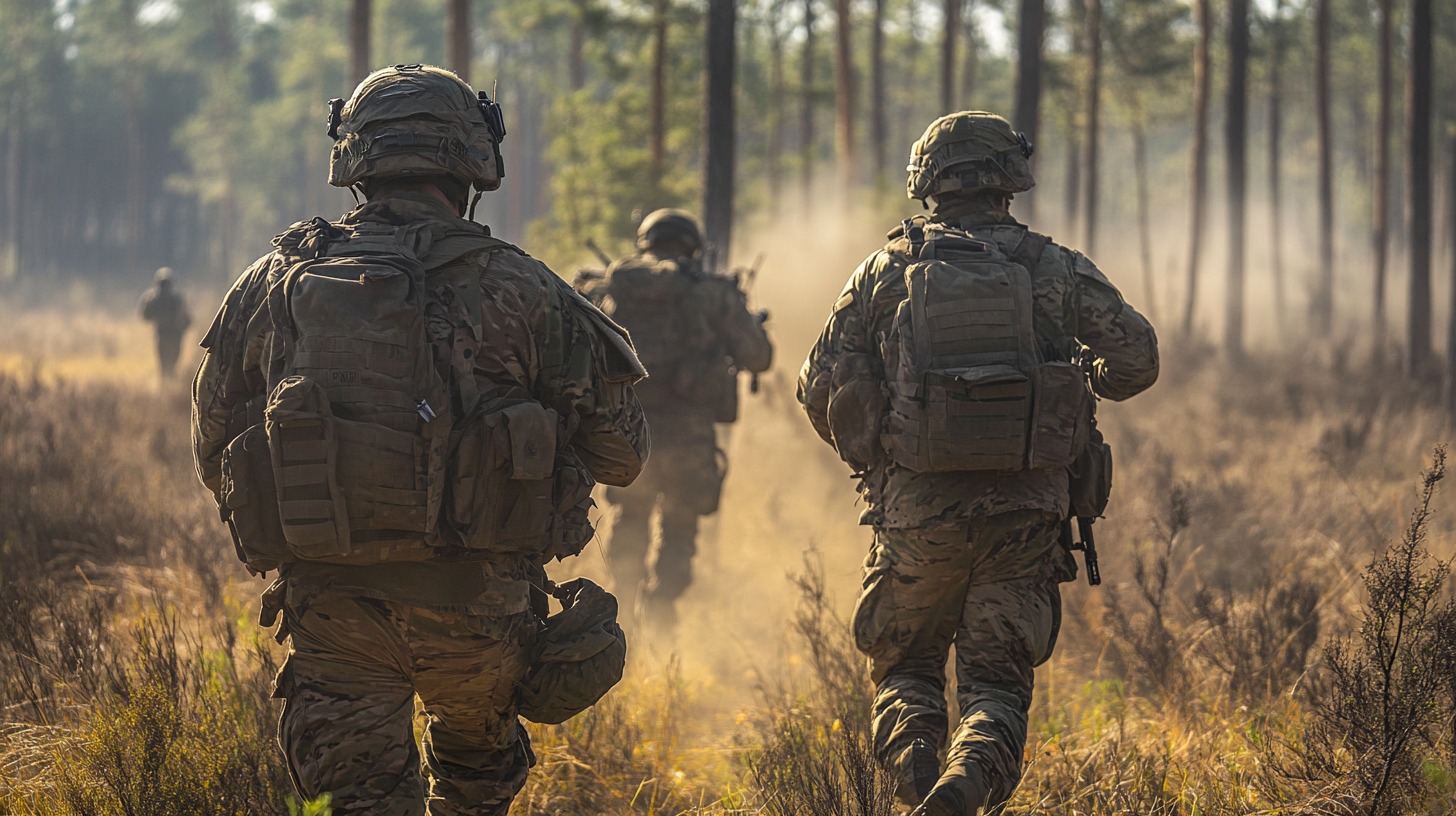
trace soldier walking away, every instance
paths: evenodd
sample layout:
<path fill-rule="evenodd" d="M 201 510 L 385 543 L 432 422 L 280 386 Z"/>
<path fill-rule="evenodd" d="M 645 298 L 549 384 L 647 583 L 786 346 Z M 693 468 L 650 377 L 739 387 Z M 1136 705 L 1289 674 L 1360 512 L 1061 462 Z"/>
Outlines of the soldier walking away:
<path fill-rule="evenodd" d="M 171 380 L 179 357 L 183 333 L 191 324 L 191 316 L 184 299 L 174 286 L 172 269 L 163 266 L 156 271 L 153 284 L 143 295 L 138 306 L 139 316 L 153 327 L 160 376 L 164 380 Z"/>
<path fill-rule="evenodd" d="M 1071 471 L 1101 473 L 1091 490 L 1104 502 L 1110 483 L 1110 455 L 1093 426 L 1094 396 L 1124 400 L 1153 385 L 1159 369 L 1154 330 L 1087 257 L 1028 230 L 1008 213 L 1013 194 L 1032 189 L 1031 145 L 998 115 L 964 111 L 935 120 L 911 151 L 907 194 L 930 208 L 930 214 L 905 221 L 851 276 L 801 371 L 798 394 L 816 430 L 858 474 L 874 539 L 852 625 L 856 644 L 870 659 L 876 690 L 872 714 L 873 744 L 879 760 L 897 779 L 897 798 L 921 816 L 957 816 L 999 811 L 1019 782 L 1035 668 L 1050 657 L 1060 625 L 1060 583 L 1074 579 L 1077 567 L 1060 534 L 1068 515 L 1098 515 L 1068 488 Z M 944 665 L 953 644 L 960 720 L 948 747 Z"/>
<path fill-rule="evenodd" d="M 335 814 L 505 815 L 534 760 L 517 708 L 525 714 L 540 638 L 553 642 L 533 605 L 533 583 L 548 589 L 543 564 L 579 552 L 593 533 L 587 514 L 594 481 L 626 486 L 647 458 L 647 426 L 630 385 L 645 374 L 624 333 L 543 265 L 467 218 L 480 194 L 500 187 L 504 124 L 497 104 L 442 68 L 414 65 L 382 69 L 365 78 L 348 101 L 332 100 L 330 184 L 355 189 L 366 202 L 333 223 L 320 218 L 295 224 L 233 285 L 203 343 L 206 352 L 194 386 L 193 437 L 199 476 L 215 495 L 242 559 L 256 573 L 278 569 L 279 577 L 264 593 L 260 619 L 291 646 L 274 691 L 284 701 L 278 735 L 297 791 L 308 800 L 328 795 Z M 620 633 L 608 608 L 594 602 L 588 623 Z M 417 697 L 426 721 L 419 751 L 411 729 Z"/>
<path fill-rule="evenodd" d="M 716 443 L 715 424 L 737 421 L 739 372 L 762 373 L 771 365 L 772 347 L 764 327 L 766 312 L 751 313 L 737 279 L 705 273 L 701 260 L 703 243 L 698 222 L 685 212 L 663 208 L 643 219 L 637 234 L 638 253 L 614 262 L 600 279 L 588 281 L 587 293 L 630 333 L 650 376 L 636 389 L 653 427 L 653 457 L 633 487 L 608 489 L 606 498 L 619 508 L 608 552 L 615 592 L 629 598 L 641 593 L 645 615 L 652 623 L 670 634 L 676 623 L 676 602 L 691 585 L 699 518 L 717 512 L 727 459 Z M 652 575 L 647 571 L 654 512 L 658 514 L 659 541 Z"/>

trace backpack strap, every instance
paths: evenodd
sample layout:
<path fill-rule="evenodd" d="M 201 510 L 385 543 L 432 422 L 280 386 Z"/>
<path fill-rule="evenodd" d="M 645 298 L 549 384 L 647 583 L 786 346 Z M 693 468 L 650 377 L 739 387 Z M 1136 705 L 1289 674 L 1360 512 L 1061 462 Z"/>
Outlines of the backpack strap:
<path fill-rule="evenodd" d="M 1031 231 L 1027 230 L 1010 255 L 1011 259 L 1024 267 L 1034 279 L 1036 270 L 1047 247 L 1051 242 L 1050 237 Z"/>

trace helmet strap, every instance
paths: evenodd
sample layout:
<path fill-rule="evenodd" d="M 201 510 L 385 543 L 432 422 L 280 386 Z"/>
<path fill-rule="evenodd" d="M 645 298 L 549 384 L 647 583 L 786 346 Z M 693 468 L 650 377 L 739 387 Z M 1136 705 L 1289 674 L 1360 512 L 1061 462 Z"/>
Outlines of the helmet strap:
<path fill-rule="evenodd" d="M 474 221 L 476 208 L 483 194 L 484 191 L 476 190 L 473 197 L 470 202 L 468 207 L 468 211 L 466 216 L 467 220 Z"/>
<path fill-rule="evenodd" d="M 349 186 L 349 190 L 354 199 L 356 207 L 362 205 L 363 201 L 368 196 L 364 192 L 362 183 Z"/>

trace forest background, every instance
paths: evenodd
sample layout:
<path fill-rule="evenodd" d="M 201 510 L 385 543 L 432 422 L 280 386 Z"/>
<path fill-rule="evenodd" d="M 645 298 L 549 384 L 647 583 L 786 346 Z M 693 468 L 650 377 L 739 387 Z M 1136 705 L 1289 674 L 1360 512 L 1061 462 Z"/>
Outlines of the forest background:
<path fill-rule="evenodd" d="M 596 708 L 562 727 L 532 728 L 540 762 L 515 814 L 739 813 L 888 816 L 887 782 L 866 758 L 869 681 L 844 624 L 867 544 L 845 467 L 813 436 L 793 400 L 793 373 L 852 266 L 919 206 L 903 198 L 903 157 L 931 118 L 964 107 L 1000 111 L 1033 137 L 1038 188 L 1014 202 L 1016 215 L 1092 256 L 1159 330 L 1165 359 L 1159 385 L 1129 405 L 1103 406 L 1099 421 L 1118 451 L 1117 491 L 1099 531 L 1106 586 L 1067 585 L 1059 650 L 1039 672 L 1026 779 L 1008 814 L 1445 814 L 1456 810 L 1456 618 L 1450 576 L 1456 521 L 1438 492 L 1450 430 L 1449 299 L 1456 296 L 1456 11 L 1445 0 L 509 0 L 277 0 L 0 0 L 0 675 L 0 814 L 280 814 L 300 809 L 272 741 L 268 686 L 282 651 L 254 622 L 260 581 L 244 573 L 191 466 L 183 383 L 157 380 L 134 300 L 158 265 L 175 267 L 200 329 L 223 288 L 290 221 L 352 207 L 349 193 L 327 187 L 326 105 L 372 66 L 426 61 L 456 67 L 501 99 L 507 118 L 505 186 L 482 200 L 478 218 L 566 274 L 594 260 L 584 243 L 627 252 L 638 215 L 664 205 L 704 212 L 720 271 L 764 260 L 751 299 L 770 310 L 779 360 L 722 444 L 732 463 L 721 512 L 706 536 L 678 644 L 635 638 L 629 679 Z M 601 540 L 552 574 L 605 575 Z"/>
<path fill-rule="evenodd" d="M 480 219 L 568 271 L 590 237 L 613 252 L 628 248 L 635 216 L 664 205 L 708 212 L 709 232 L 745 263 L 756 254 L 753 228 L 859 203 L 891 224 L 910 209 L 897 195 L 909 145 L 933 117 L 954 108 L 1000 111 L 1034 138 L 1039 186 L 1017 210 L 1095 257 L 1101 247 L 1126 256 L 1123 282 L 1168 330 L 1200 329 L 1237 352 L 1245 337 L 1288 340 L 1296 326 L 1319 338 L 1387 343 L 1387 324 L 1414 364 L 1426 360 L 1432 310 L 1449 276 L 1429 272 L 1450 254 L 1456 103 L 1449 66 L 1456 57 L 1456 15 L 1428 0 L 786 0 L 707 4 L 727 11 L 737 43 L 709 32 L 707 5 L 670 0 L 479 2 L 163 0 L 5 0 L 0 4 L 4 179 L 0 213 L 0 280 L 90 280 L 135 287 L 157 266 L 170 265 L 200 284 L 229 280 L 283 227 L 301 215 L 340 211 L 349 197 L 326 186 L 325 99 L 347 95 L 360 74 L 375 65 L 424 61 L 452 66 L 499 95 L 508 119 L 506 186 L 481 204 Z M 703 190 L 706 167 L 732 160 L 724 190 Z M 709 55 L 713 43 L 728 43 L 737 65 Z M 717 126 L 705 126 L 727 97 L 735 104 Z M 732 93 L 708 92 L 713 75 L 725 76 Z M 729 141 L 709 145 L 726 121 Z M 724 241 L 735 221 L 750 230 Z"/>

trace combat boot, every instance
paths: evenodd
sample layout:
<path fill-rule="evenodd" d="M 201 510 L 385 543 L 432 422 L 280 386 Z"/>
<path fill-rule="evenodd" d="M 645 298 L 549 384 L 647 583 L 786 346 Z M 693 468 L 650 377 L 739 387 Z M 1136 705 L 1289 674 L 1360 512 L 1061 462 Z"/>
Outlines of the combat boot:
<path fill-rule="evenodd" d="M 914 808 L 923 802 L 939 780 L 941 769 L 938 752 L 927 740 L 917 738 L 894 759 L 892 769 L 896 782 L 895 797 L 898 802 L 909 808 Z"/>
<path fill-rule="evenodd" d="M 940 780 L 916 809 L 912 812 L 911 816 L 980 816 L 990 794 L 977 771 L 967 775 L 949 776 Z"/>

